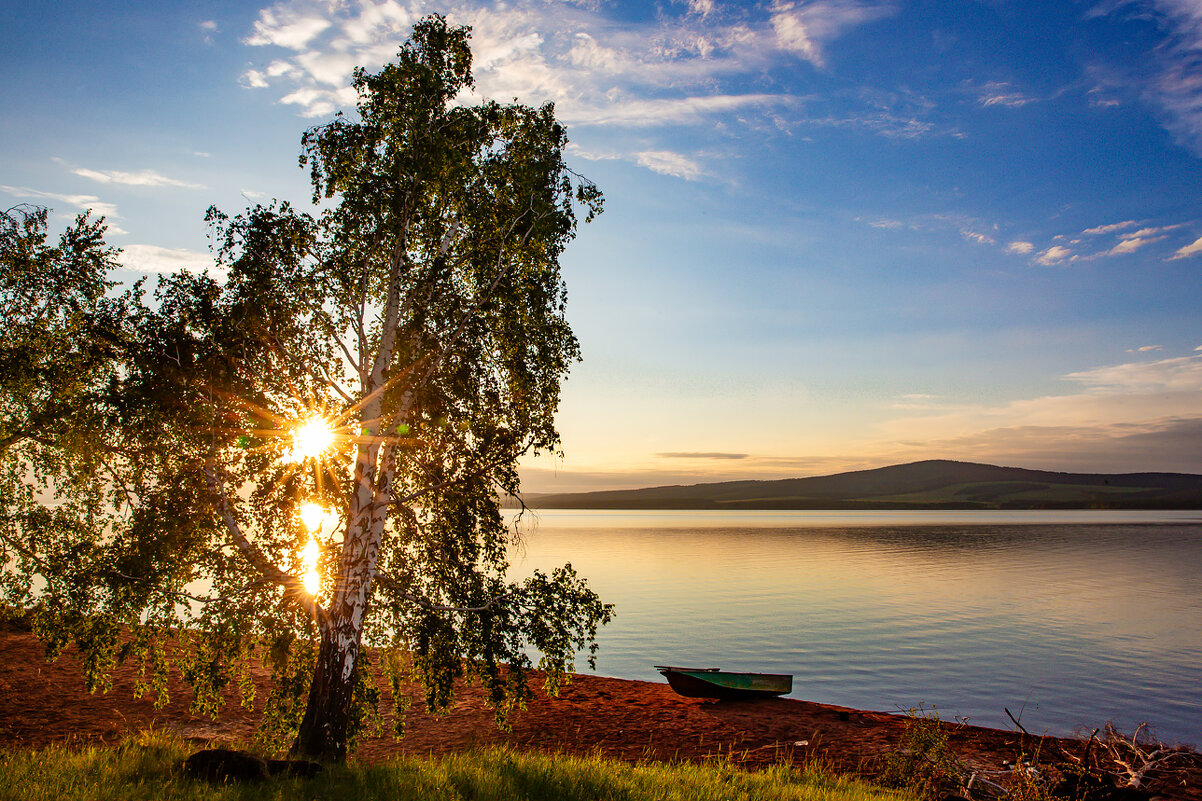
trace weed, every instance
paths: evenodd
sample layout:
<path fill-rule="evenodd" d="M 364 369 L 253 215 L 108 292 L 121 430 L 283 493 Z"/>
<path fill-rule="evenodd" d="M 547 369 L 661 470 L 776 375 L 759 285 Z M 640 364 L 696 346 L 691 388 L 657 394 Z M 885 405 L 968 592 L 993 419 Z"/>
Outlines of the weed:
<path fill-rule="evenodd" d="M 883 756 L 880 779 L 885 785 L 905 788 L 924 798 L 933 799 L 959 789 L 966 772 L 964 765 L 949 746 L 949 728 L 939 717 L 934 707 L 928 708 L 921 704 L 906 711 L 907 720 L 897 748 Z"/>

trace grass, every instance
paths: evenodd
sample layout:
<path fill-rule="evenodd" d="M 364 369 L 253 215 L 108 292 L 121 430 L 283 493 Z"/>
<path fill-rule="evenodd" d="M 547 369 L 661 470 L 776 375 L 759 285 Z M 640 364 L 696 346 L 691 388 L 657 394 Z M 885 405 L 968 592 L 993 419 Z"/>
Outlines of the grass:
<path fill-rule="evenodd" d="M 263 799 L 420 801 L 676 801 L 916 801 L 914 794 L 880 788 L 813 768 L 804 770 L 782 765 L 751 773 L 729 764 L 647 763 L 633 765 L 596 756 L 554 755 L 497 748 L 433 758 L 399 757 L 389 762 L 328 767 L 317 779 L 276 778 L 259 784 L 214 786 L 185 777 L 179 766 L 194 748 L 177 737 L 152 732 L 139 734 L 114 747 L 53 747 L 40 751 L 0 751 L 0 800 L 47 801 L 130 799 Z"/>

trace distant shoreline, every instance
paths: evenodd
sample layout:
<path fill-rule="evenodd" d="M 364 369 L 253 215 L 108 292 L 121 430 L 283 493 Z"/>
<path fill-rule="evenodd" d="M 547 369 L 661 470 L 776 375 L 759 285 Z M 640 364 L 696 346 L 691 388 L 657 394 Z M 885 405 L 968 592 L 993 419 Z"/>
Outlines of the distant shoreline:
<path fill-rule="evenodd" d="M 808 478 L 735 481 L 576 493 L 533 493 L 522 496 L 526 506 L 538 509 L 801 511 L 1005 511 L 1115 510 L 1130 511 L 1202 511 L 1202 475 L 1175 473 L 1094 474 L 1053 472 L 944 460 L 930 460 L 908 464 Z M 506 498 L 505 506 L 520 506 L 518 499 Z"/>

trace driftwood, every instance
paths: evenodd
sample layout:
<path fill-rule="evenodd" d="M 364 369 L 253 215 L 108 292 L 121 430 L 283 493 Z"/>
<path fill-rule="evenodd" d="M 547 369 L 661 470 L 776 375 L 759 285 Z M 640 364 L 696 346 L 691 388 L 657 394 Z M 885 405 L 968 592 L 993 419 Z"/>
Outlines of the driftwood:
<path fill-rule="evenodd" d="M 1185 760 L 1197 759 L 1197 754 L 1182 746 L 1169 747 L 1161 743 L 1153 737 L 1147 724 L 1142 722 L 1129 739 L 1117 731 L 1112 724 L 1107 724 L 1105 735 L 1100 742 L 1110 760 L 1122 770 L 1115 775 L 1125 780 L 1124 786 L 1138 789 L 1142 788 L 1148 772 L 1161 770 L 1176 771 Z"/>

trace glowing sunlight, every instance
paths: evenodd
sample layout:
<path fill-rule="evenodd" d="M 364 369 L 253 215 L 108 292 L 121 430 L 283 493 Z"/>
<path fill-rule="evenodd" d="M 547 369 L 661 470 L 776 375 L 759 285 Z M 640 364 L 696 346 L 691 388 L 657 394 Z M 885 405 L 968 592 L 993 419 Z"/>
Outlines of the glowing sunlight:
<path fill-rule="evenodd" d="M 317 569 L 317 563 L 321 547 L 315 537 L 311 535 L 309 540 L 301 552 L 301 560 L 304 571 L 302 578 L 306 591 L 309 595 L 316 596 L 320 589 L 320 575 Z"/>
<path fill-rule="evenodd" d="M 307 420 L 293 432 L 293 446 L 289 456 L 291 461 L 299 462 L 309 458 L 315 458 L 320 456 L 334 443 L 334 433 L 328 420 L 318 415 L 314 415 Z"/>

